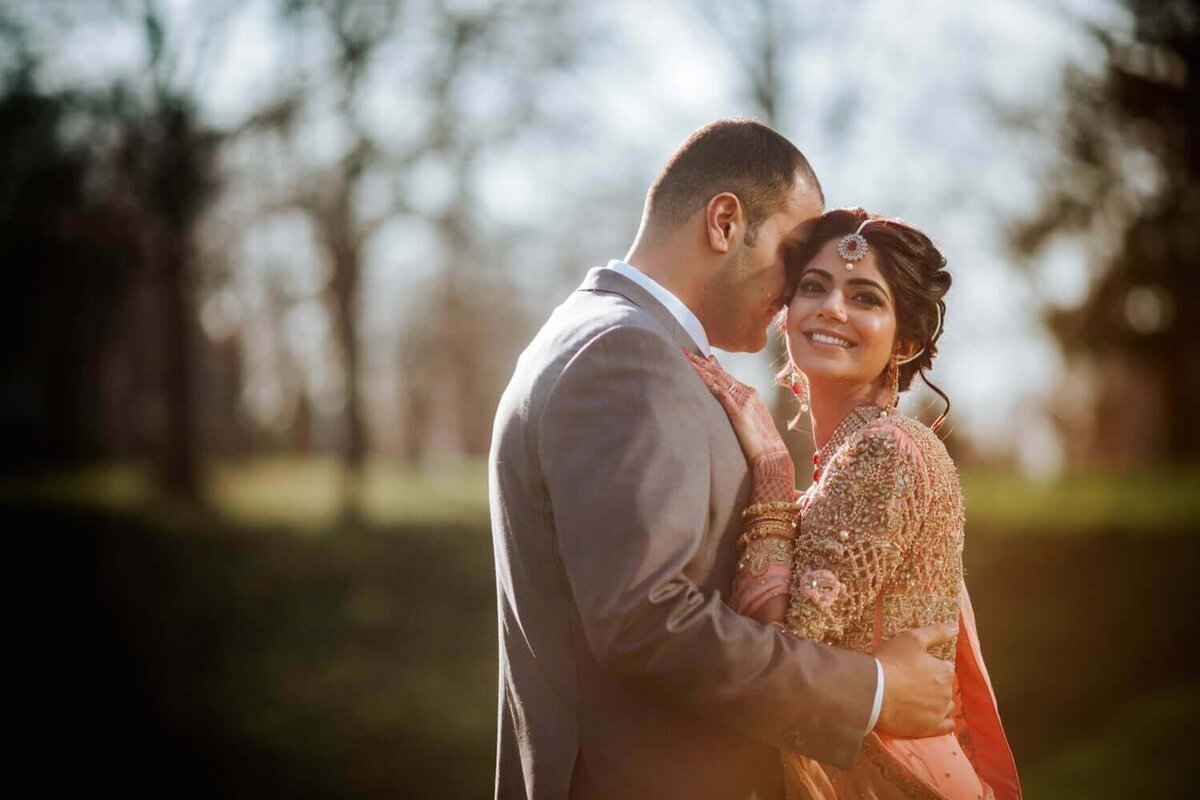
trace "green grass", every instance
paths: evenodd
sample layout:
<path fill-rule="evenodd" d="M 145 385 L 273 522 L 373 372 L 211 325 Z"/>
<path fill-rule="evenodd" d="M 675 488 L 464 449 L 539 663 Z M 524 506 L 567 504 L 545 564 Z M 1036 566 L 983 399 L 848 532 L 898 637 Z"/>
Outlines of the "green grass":
<path fill-rule="evenodd" d="M 92 741 L 93 768 L 118 771 L 123 787 L 162 793 L 151 772 L 123 767 L 135 753 L 137 764 L 155 764 L 191 796 L 471 798 L 489 796 L 493 766 L 496 689 L 495 594 L 490 537 L 481 506 L 470 522 L 452 521 L 470 487 L 447 478 L 415 480 L 370 513 L 425 519 L 419 523 L 364 524 L 352 530 L 315 526 L 312 517 L 332 519 L 337 502 L 294 493 L 287 476 L 323 483 L 330 473 L 262 461 L 229 473 L 223 491 L 251 508 L 212 515 L 167 517 L 153 504 L 130 511 L 97 510 L 95 498 L 50 506 L 10 498 L 0 502 L 18 563 L 35 565 L 51 597 L 66 613 L 43 620 L 45 642 L 33 645 L 45 686 L 36 691 L 49 728 L 68 718 L 74 739 Z M 1165 530 L 1148 537 L 1135 530 L 996 529 L 983 525 L 967 533 L 966 565 L 983 648 L 1028 798 L 1187 797 L 1191 783 L 1187 768 L 1200 717 L 1195 679 L 1200 637 L 1192 589 L 1200 579 L 1200 537 Z M 403 472 L 378 472 L 389 493 L 407 479 Z M 436 522 L 436 505 L 452 502 L 453 512 Z M 83 765 L 76 775 L 102 774 Z"/>
<path fill-rule="evenodd" d="M 1189 781 L 1190 759 L 1185 757 L 1173 764 L 1169 756 L 1183 753 L 1180 741 L 1195 742 L 1200 735 L 1200 685 L 1193 684 L 1162 690 L 1129 702 L 1119 710 L 1110 723 L 1051 754 L 1025 777 L 1025 782 L 1037 792 L 1036 796 L 1064 800 L 1091 800 L 1095 798 L 1163 798 L 1188 796 L 1194 789 L 1194 779 Z"/>
<path fill-rule="evenodd" d="M 137 464 L 102 465 L 0 483 L 0 511 L 15 542 L 45 550 L 15 561 L 36 565 L 69 611 L 69 637 L 47 626 L 47 647 L 37 649 L 64 717 L 95 739 L 97 768 L 113 769 L 129 751 L 187 779 L 191 796 L 365 797 L 478 797 L 490 795 L 496 698 L 495 599 L 484 463 L 477 461 L 439 472 L 423 472 L 379 458 L 369 464 L 360 487 L 362 519 L 352 530 L 342 528 L 343 474 L 335 459 L 278 457 L 212 464 L 205 472 L 206 511 L 164 501 Z M 963 470 L 968 526 L 966 565 L 983 647 L 1028 798 L 1186 797 L 1190 789 L 1187 765 L 1200 717 L 1200 692 L 1195 683 L 1200 637 L 1192 589 L 1200 580 L 1200 469 L 1069 476 L 1045 484 L 1018 476 Z M 121 781 L 152 791 L 160 788 L 126 770 Z M 133 735 L 117 736 L 107 722 L 123 719 Z"/>
<path fill-rule="evenodd" d="M 360 494 L 363 521 L 372 526 L 486 522 L 488 515 L 486 463 L 480 458 L 442 469 L 423 470 L 384 458 L 369 460 L 359 485 L 349 486 L 340 463 L 334 457 L 277 456 L 210 463 L 204 471 L 203 496 L 211 510 L 231 524 L 249 528 L 284 528 L 300 534 L 322 533 L 335 528 L 341 521 L 345 492 L 352 489 Z M 0 481 L 0 503 L 37 503 L 98 510 L 153 513 L 168 523 L 190 511 L 162 503 L 144 467 L 134 463 L 109 463 L 56 471 L 31 477 Z"/>
<path fill-rule="evenodd" d="M 40 474 L 30 477 L 0 479 L 0 503 L 27 502 L 118 511 L 126 511 L 142 507 L 154 497 L 154 487 L 144 468 L 133 462 L 118 463 L 101 463 Z"/>
<path fill-rule="evenodd" d="M 968 522 L 972 529 L 1014 531 L 1178 533 L 1200 529 L 1200 467 L 1125 473 L 1081 473 L 1043 482 L 1016 474 L 965 469 L 961 472 Z M 206 469 L 205 496 L 213 510 L 232 524 L 247 527 L 283 527 L 302 534 L 328 531 L 339 522 L 346 485 L 340 465 L 333 457 L 279 456 L 213 463 Z M 478 459 L 438 471 L 424 471 L 379 457 L 368 462 L 360 487 L 364 521 L 373 526 L 447 523 L 483 523 L 487 518 L 486 464 Z M 120 511 L 141 510 L 154 502 L 153 488 L 143 469 L 131 464 L 108 464 L 0 483 L 0 501 L 33 501 Z"/>
<path fill-rule="evenodd" d="M 1128 473 L 1093 473 L 1071 474 L 1042 483 L 1019 475 L 966 470 L 961 474 L 968 524 L 1002 530 L 1031 530 L 1084 533 L 1099 530 L 1120 530 L 1142 533 L 1190 532 L 1200 528 L 1200 468 L 1148 470 Z"/>
<path fill-rule="evenodd" d="M 337 523 L 346 486 L 341 466 L 332 458 L 300 459 L 290 456 L 215 465 L 209 470 L 206 493 L 212 504 L 237 525 L 284 525 L 297 530 L 322 531 Z M 363 517 L 371 525 L 413 525 L 459 522 L 478 522 L 488 519 L 486 462 L 473 460 L 454 468 L 426 471 L 383 459 L 369 461 L 359 488 Z"/>

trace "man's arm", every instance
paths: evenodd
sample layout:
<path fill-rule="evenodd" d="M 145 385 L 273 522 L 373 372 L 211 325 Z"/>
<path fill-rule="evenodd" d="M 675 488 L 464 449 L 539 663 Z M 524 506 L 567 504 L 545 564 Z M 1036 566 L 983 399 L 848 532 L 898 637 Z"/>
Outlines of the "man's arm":
<path fill-rule="evenodd" d="M 716 594 L 705 595 L 683 573 L 708 528 L 710 469 L 705 402 L 716 402 L 696 390 L 697 378 L 678 347 L 652 331 L 625 326 L 608 330 L 585 346 L 564 371 L 545 402 L 537 430 L 539 455 L 551 502 L 562 561 L 578 607 L 587 640 L 599 664 L 674 704 L 719 720 L 743 734 L 847 768 L 859 749 L 875 700 L 877 666 L 871 657 L 787 636 L 735 613 Z"/>

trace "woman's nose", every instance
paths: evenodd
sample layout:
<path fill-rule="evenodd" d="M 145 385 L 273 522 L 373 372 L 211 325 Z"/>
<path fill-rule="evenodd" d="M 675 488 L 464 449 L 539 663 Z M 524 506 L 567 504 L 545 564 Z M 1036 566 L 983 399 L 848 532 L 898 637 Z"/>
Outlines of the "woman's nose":
<path fill-rule="evenodd" d="M 826 295 L 824 302 L 818 311 L 818 316 L 842 322 L 846 322 L 846 315 L 840 292 L 832 291 Z"/>

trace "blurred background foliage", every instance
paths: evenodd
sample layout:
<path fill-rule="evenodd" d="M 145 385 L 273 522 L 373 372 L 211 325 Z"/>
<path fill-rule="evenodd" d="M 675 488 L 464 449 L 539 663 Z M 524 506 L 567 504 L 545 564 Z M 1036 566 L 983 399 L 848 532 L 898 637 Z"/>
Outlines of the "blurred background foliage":
<path fill-rule="evenodd" d="M 809 153 L 834 205 L 863 205 L 925 226 L 947 253 L 956 282 L 937 376 L 956 402 L 947 441 L 960 466 L 968 510 L 968 576 L 995 687 L 1030 797 L 1189 797 L 1186 755 L 1198 731 L 1197 625 L 1190 589 L 1200 577 L 1200 307 L 1199 4 L 1191 0 L 967 4 L 927 2 L 590 4 L 571 0 L 261 0 L 251 3 L 168 0 L 0 1 L 0 260 L 10 281 L 0 316 L 0 506 L 20 563 L 40 565 L 55 587 L 30 630 L 38 701 L 29 730 L 53 735 L 70 718 L 66 748 L 92 781 L 191 795 L 482 797 L 490 788 L 496 681 L 494 595 L 484 463 L 494 405 L 524 342 L 589 267 L 625 253 L 653 172 L 688 131 L 717 116 L 752 115 L 772 123 Z M 778 343 L 763 357 L 726 356 L 732 370 L 767 392 Z M 916 392 L 909 410 L 933 417 L 928 396 Z M 812 443 L 797 435 L 788 442 L 803 460 Z"/>

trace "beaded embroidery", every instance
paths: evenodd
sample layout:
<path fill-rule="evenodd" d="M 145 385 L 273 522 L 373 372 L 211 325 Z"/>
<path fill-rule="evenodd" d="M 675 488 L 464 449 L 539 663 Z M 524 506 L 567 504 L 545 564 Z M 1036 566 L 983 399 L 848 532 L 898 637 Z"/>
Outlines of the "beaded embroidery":
<path fill-rule="evenodd" d="M 956 470 L 940 439 L 920 421 L 866 404 L 857 408 L 840 424 L 824 449 L 821 478 L 807 491 L 794 551 L 791 588 L 786 628 L 791 634 L 862 652 L 872 652 L 876 601 L 881 599 L 883 641 L 907 630 L 957 619 L 962 580 L 963 504 Z M 953 662 L 955 643 L 952 639 L 932 653 Z"/>

